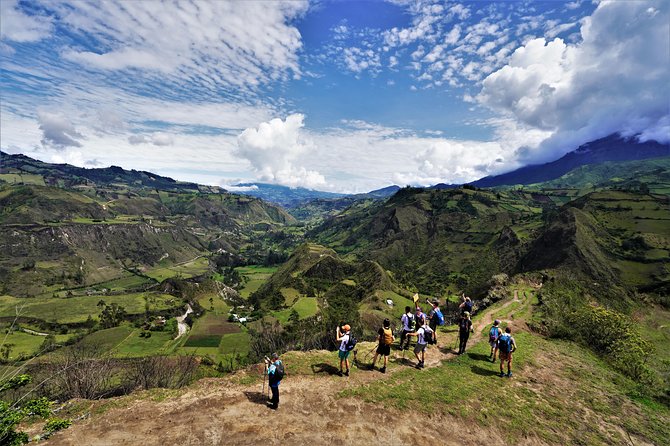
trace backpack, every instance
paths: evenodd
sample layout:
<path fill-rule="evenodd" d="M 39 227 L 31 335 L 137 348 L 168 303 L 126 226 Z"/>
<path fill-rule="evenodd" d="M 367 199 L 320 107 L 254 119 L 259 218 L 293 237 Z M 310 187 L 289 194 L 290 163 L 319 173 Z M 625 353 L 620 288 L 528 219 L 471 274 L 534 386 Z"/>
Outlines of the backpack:
<path fill-rule="evenodd" d="M 410 314 L 405 316 L 409 317 L 408 318 L 408 324 L 407 324 L 409 328 L 412 332 L 416 331 L 416 319 L 414 315 Z"/>
<path fill-rule="evenodd" d="M 354 349 L 358 341 L 357 340 L 352 334 L 349 334 L 349 338 L 345 346 L 346 351 L 350 351 Z"/>
<path fill-rule="evenodd" d="M 511 352 L 512 346 L 512 339 L 511 335 L 506 334 L 502 334 L 498 339 L 498 348 L 501 353 L 505 353 L 506 354 Z"/>
<path fill-rule="evenodd" d="M 425 343 L 430 345 L 435 344 L 435 339 L 433 331 L 424 327 L 424 335 L 423 335 Z"/>
<path fill-rule="evenodd" d="M 269 381 L 270 385 L 280 382 L 283 378 L 285 374 L 285 372 L 283 362 L 279 361 L 278 363 L 275 363 L 275 372 L 269 376 Z"/>
<path fill-rule="evenodd" d="M 392 332 L 390 328 L 388 329 L 384 328 L 383 331 L 383 336 L 382 340 L 383 344 L 387 345 L 391 345 L 393 342 L 393 336 Z"/>
<path fill-rule="evenodd" d="M 489 336 L 489 342 L 495 342 L 497 339 L 499 335 L 499 331 L 500 331 L 499 327 L 495 326 L 494 326 L 490 329 Z"/>
<path fill-rule="evenodd" d="M 433 317 L 436 318 L 438 325 L 442 326 L 443 325 L 445 324 L 445 320 L 443 315 L 440 309 L 439 308 L 435 308 Z"/>

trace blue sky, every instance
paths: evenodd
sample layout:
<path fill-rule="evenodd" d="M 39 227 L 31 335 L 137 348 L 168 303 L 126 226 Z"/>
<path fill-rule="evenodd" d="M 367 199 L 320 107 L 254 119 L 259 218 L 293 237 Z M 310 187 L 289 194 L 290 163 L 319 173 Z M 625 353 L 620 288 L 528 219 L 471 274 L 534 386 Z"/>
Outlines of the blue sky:
<path fill-rule="evenodd" d="M 157 172 L 178 179 L 228 186 L 239 181 L 259 181 L 343 192 L 361 192 L 393 184 L 427 185 L 442 182 L 464 182 L 556 158 L 581 144 L 615 132 L 666 141 L 670 136 L 670 1 L 439 2 L 435 1 L 204 1 L 78 2 L 0 0 L 0 99 L 0 145 L 4 151 L 88 167 L 115 165 Z"/>

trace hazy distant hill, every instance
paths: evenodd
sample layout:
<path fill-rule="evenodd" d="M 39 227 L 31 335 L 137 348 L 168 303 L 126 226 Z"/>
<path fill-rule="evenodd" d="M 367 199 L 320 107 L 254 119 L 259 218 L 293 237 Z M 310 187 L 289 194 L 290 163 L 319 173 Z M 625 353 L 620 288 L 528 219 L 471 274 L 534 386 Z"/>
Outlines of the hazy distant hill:
<path fill-rule="evenodd" d="M 640 142 L 633 138 L 624 138 L 617 134 L 615 134 L 585 144 L 555 161 L 546 164 L 526 166 L 511 172 L 495 176 L 489 176 L 473 182 L 469 184 L 479 187 L 489 187 L 520 184 L 524 185 L 543 182 L 555 179 L 580 166 L 599 164 L 609 161 L 625 161 L 670 156 L 670 144 L 661 144 L 655 141 Z"/>
<path fill-rule="evenodd" d="M 234 193 L 253 196 L 282 206 L 286 208 L 291 208 L 314 199 L 330 199 L 339 198 L 345 196 L 344 194 L 325 192 L 308 189 L 300 187 L 294 188 L 279 185 L 260 183 L 242 183 L 234 186 L 246 189 L 237 189 Z"/>

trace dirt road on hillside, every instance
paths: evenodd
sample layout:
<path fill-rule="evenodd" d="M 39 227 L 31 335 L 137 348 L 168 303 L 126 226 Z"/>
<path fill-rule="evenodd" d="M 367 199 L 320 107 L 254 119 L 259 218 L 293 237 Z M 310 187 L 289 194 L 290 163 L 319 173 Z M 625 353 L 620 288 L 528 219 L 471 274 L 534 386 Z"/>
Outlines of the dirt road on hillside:
<path fill-rule="evenodd" d="M 251 385 L 238 385 L 230 378 L 204 379 L 184 390 L 180 396 L 162 401 L 138 400 L 125 407 L 119 407 L 77 423 L 67 430 L 56 434 L 46 443 L 51 446 L 70 445 L 143 445 L 147 446 L 184 445 L 332 445 L 336 444 L 402 446 L 410 444 L 441 445 L 505 445 L 502 433 L 495 427 L 475 428 L 459 418 L 447 415 L 428 418 L 423 413 L 386 408 L 354 398 L 338 397 L 339 391 L 393 376 L 393 369 L 385 375 L 375 372 L 358 372 L 347 378 L 336 376 L 290 376 L 281 384 L 281 403 L 278 411 L 272 411 L 265 406 L 265 398 L 261 393 L 261 382 Z M 438 348 L 430 346 L 425 366 L 433 367 L 454 356 L 455 333 L 440 333 Z M 520 300 L 516 296 L 497 309 L 485 311 L 475 324 L 475 331 L 469 345 L 482 341 L 482 329 L 508 306 Z M 518 444 L 530 446 L 547 444 L 536 438 L 529 438 Z M 392 356 L 397 360 L 402 353 L 394 350 Z M 439 432 L 445 433 L 437 437 L 435 428 L 430 426 L 439 426 Z M 333 366 L 338 361 L 333 353 Z M 243 370 L 238 376 L 252 372 Z"/>

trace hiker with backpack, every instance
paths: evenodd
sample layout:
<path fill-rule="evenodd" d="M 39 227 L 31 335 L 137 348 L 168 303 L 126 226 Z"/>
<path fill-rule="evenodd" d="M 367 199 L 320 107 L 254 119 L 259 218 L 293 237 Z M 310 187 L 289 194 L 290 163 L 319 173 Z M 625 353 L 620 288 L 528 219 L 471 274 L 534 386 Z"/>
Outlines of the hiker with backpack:
<path fill-rule="evenodd" d="M 507 377 L 511 379 L 512 373 L 511 369 L 512 359 L 512 354 L 517 348 L 514 338 L 511 335 L 511 329 L 508 325 L 505 330 L 505 332 L 498 339 L 497 345 L 499 353 L 500 361 L 500 377 L 504 377 L 503 366 L 504 362 L 507 362 Z"/>
<path fill-rule="evenodd" d="M 351 351 L 355 347 L 356 341 L 351 334 L 351 329 L 350 325 L 346 324 L 341 327 L 338 325 L 336 332 L 337 334 L 336 341 L 341 343 L 338 352 L 338 356 L 340 360 L 339 373 L 340 376 L 349 376 L 350 370 L 348 357 Z M 346 364 L 346 371 L 343 372 L 343 368 Z"/>
<path fill-rule="evenodd" d="M 406 350 L 409 348 L 410 340 L 408 333 L 413 333 L 416 329 L 416 321 L 415 316 L 411 313 L 411 309 L 408 305 L 405 308 L 405 313 L 401 318 L 402 328 L 402 332 L 400 336 L 400 350 L 404 349 Z M 404 345 L 406 339 L 406 345 L 402 346 Z"/>
<path fill-rule="evenodd" d="M 462 298 L 463 302 L 459 305 L 459 309 L 461 309 L 461 314 L 467 312 L 471 314 L 472 312 L 473 307 L 473 303 L 470 297 L 466 297 L 464 292 L 463 294 L 462 292 Z"/>
<path fill-rule="evenodd" d="M 464 312 L 461 316 L 459 323 L 459 346 L 458 355 L 465 353 L 466 345 L 469 338 L 470 333 L 474 331 L 470 317 L 470 312 Z"/>
<path fill-rule="evenodd" d="M 390 319 L 384 319 L 383 323 L 383 327 L 379 329 L 378 334 L 378 345 L 371 365 L 370 370 L 374 369 L 378 355 L 382 355 L 384 358 L 384 364 L 382 368 L 380 368 L 381 373 L 385 373 L 390 353 L 391 346 L 395 339 L 392 332 L 390 328 Z"/>
<path fill-rule="evenodd" d="M 278 409 L 279 399 L 279 385 L 285 374 L 284 366 L 277 353 L 272 353 L 271 359 L 266 357 L 264 362 L 269 366 L 267 370 L 268 376 L 269 386 L 272 392 L 272 397 L 270 401 L 268 401 L 268 407 L 274 410 Z"/>
<path fill-rule="evenodd" d="M 409 333 L 408 336 L 417 336 L 417 341 L 414 352 L 418 362 L 416 366 L 419 369 L 424 368 L 425 352 L 427 345 L 434 344 L 434 332 L 429 326 L 425 317 L 419 320 L 421 325 L 417 332 Z M 420 352 L 421 356 L 418 356 Z"/>
<path fill-rule="evenodd" d="M 429 325 L 431 329 L 434 333 L 435 338 L 435 342 L 437 342 L 436 336 L 437 326 L 440 325 L 444 325 L 445 322 L 444 317 L 441 311 L 437 300 L 433 301 L 426 299 L 427 303 L 429 303 L 432 307 L 428 314 Z"/>
<path fill-rule="evenodd" d="M 491 348 L 490 357 L 492 362 L 495 363 L 496 361 L 496 356 L 498 349 L 498 338 L 502 335 L 502 331 L 499 326 L 500 321 L 496 319 L 493 324 L 489 332 L 489 343 Z"/>

